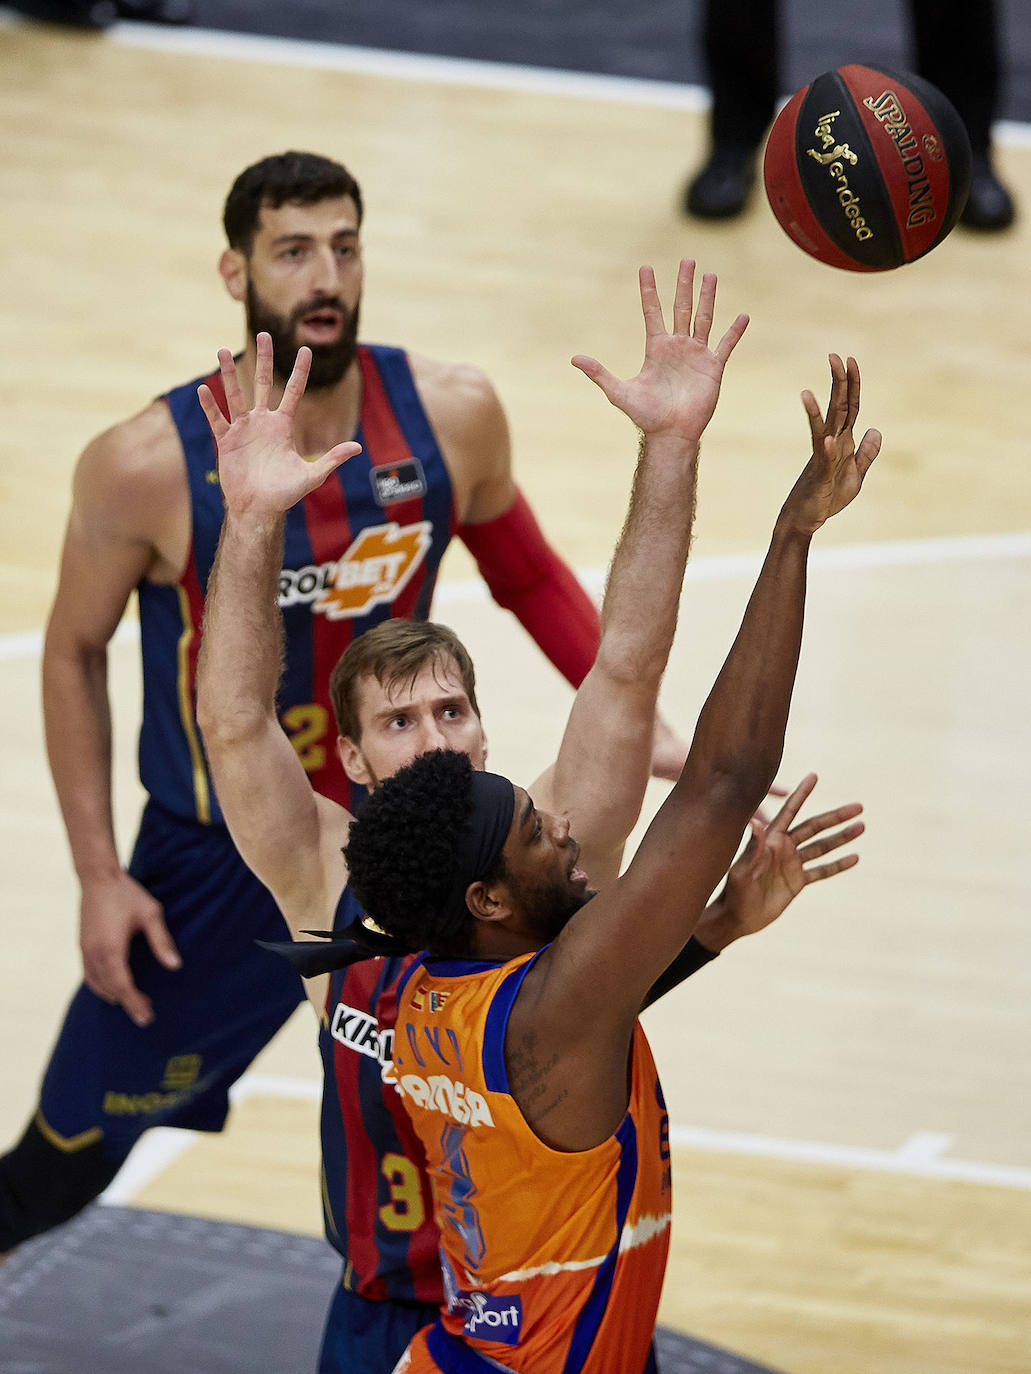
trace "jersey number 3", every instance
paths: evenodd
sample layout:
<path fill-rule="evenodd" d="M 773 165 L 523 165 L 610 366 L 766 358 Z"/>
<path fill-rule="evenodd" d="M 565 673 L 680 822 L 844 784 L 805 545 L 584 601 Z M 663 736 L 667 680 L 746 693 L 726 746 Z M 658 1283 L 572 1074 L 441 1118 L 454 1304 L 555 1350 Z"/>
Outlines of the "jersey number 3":
<path fill-rule="evenodd" d="M 425 1209 L 422 1196 L 419 1171 L 411 1161 L 401 1154 L 390 1152 L 383 1155 L 381 1171 L 388 1184 L 390 1196 L 390 1201 L 379 1208 L 379 1217 L 383 1225 L 393 1231 L 412 1232 L 419 1228 L 425 1219 Z"/>

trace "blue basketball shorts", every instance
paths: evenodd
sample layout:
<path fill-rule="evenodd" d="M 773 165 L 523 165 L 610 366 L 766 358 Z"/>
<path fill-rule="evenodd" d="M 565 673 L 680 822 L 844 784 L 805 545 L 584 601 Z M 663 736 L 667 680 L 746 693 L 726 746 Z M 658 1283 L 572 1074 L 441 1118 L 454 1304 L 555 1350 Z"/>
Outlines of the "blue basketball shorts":
<path fill-rule="evenodd" d="M 129 959 L 136 984 L 152 999 L 156 1019 L 147 1028 L 136 1027 L 121 1007 L 108 1004 L 82 985 L 71 1002 L 44 1078 L 40 1104 L 45 1126 L 70 1147 L 101 1138 L 105 1155 L 123 1160 L 143 1131 L 157 1124 L 218 1132 L 228 1112 L 228 1089 L 304 998 L 302 982 L 282 957 L 260 948 L 254 941 L 288 939 L 287 927 L 270 893 L 244 864 L 224 827 L 207 826 L 177 817 L 151 800 L 146 807 L 128 871 L 163 905 L 165 918 L 183 961 L 181 969 L 171 972 L 157 962 L 142 935 L 134 939 Z"/>
<path fill-rule="evenodd" d="M 369 1300 L 349 1290 L 339 1283 L 326 1320 L 317 1374 L 390 1374 L 417 1331 L 435 1321 L 441 1311 L 439 1305 Z"/>

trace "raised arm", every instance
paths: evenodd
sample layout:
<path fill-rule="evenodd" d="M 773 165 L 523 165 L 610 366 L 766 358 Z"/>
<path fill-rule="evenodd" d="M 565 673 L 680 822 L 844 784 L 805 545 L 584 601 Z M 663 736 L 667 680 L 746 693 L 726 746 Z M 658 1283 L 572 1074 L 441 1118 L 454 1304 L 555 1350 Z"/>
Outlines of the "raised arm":
<path fill-rule="evenodd" d="M 419 391 L 452 473 L 460 521 L 457 532 L 474 558 L 493 599 L 516 617 L 547 658 L 574 688 L 579 687 L 595 660 L 600 638 L 600 611 L 564 558 L 555 548 L 514 478 L 508 421 L 493 385 L 480 369 L 411 356 Z M 665 721 L 657 721 L 652 767 L 656 776 L 672 778 L 680 771 L 687 747 Z"/>
<path fill-rule="evenodd" d="M 613 889 L 599 897 L 590 923 L 634 932 L 634 960 L 604 958 L 604 937 L 581 950 L 594 969 L 596 984 L 607 985 L 631 1016 L 650 986 L 691 934 L 714 887 L 729 867 L 743 831 L 767 791 L 779 765 L 801 642 L 808 556 L 813 533 L 854 498 L 880 447 L 880 435 L 871 429 L 856 450 L 851 433 L 859 412 L 860 384 L 858 364 L 831 355 L 832 389 L 826 420 L 811 392 L 803 393 L 814 452 L 781 509 L 767 555 L 735 642 L 700 714 L 685 769 L 648 830 L 629 868 Z"/>
<path fill-rule="evenodd" d="M 348 813 L 313 791 L 296 752 L 278 722 L 275 705 L 282 655 L 282 623 L 277 601 L 285 512 L 361 448 L 352 442 L 338 445 L 316 461 L 304 461 L 293 446 L 293 422 L 310 367 L 310 351 L 302 347 L 278 409 L 267 408 L 272 385 L 272 345 L 268 334 L 258 334 L 253 409 L 247 410 L 231 353 L 222 349 L 218 355 L 231 419 L 227 422 L 206 386 L 198 394 L 218 445 L 220 481 L 227 506 L 222 535 L 208 591 L 198 675 L 198 717 L 218 797 L 233 839 L 249 866 L 272 892 L 294 934 L 303 926 L 328 927 L 343 882 L 339 848 Z"/>
<path fill-rule="evenodd" d="M 640 293 L 645 326 L 645 360 L 638 376 L 621 382 L 593 358 L 578 356 L 572 360 L 637 427 L 640 435 L 639 454 L 627 517 L 611 564 L 602 613 L 602 635 L 596 662 L 578 691 L 554 768 L 531 790 L 540 809 L 568 815 L 583 852 L 582 863 L 597 888 L 617 874 L 623 846 L 638 817 L 651 767 L 657 696 L 673 638 L 693 525 L 699 444 L 718 399 L 724 367 L 749 321 L 740 314 L 713 349 L 709 347 L 716 292 L 716 276 L 704 274 L 695 306 L 695 263 L 684 259 L 679 266 L 670 330 L 666 328 L 652 269 L 640 270 Z"/>
<path fill-rule="evenodd" d="M 701 713 L 683 772 L 649 827 L 627 872 L 576 914 L 530 970 L 510 1017 L 506 1053 L 524 1055 L 536 1037 L 555 1057 L 541 1087 L 548 1100 L 547 1138 L 561 1148 L 585 1148 L 613 1131 L 625 1109 L 625 1064 L 634 1022 L 649 990 L 693 934 L 711 892 L 729 867 L 746 825 L 768 790 L 779 764 L 801 641 L 808 553 L 814 531 L 855 497 L 880 447 L 880 434 L 869 430 L 857 450 L 851 438 L 859 407 L 859 366 L 831 355 L 832 387 L 826 422 L 811 392 L 803 393 L 814 453 L 781 509 L 767 556 L 734 644 Z M 539 1125 L 530 1104 L 521 1102 L 532 1124 Z"/>

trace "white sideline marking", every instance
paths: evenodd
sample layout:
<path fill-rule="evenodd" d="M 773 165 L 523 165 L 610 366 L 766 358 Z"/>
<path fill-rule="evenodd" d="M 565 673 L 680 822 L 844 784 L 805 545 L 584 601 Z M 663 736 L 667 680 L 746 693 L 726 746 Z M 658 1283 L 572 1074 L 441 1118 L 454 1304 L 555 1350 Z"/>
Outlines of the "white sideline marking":
<path fill-rule="evenodd" d="M 881 1172 L 899 1173 L 940 1181 L 959 1181 L 1031 1191 L 1031 1169 L 1012 1166 L 940 1158 L 940 1154 L 952 1137 L 928 1132 L 915 1134 L 894 1151 L 888 1151 L 686 1127 L 670 1127 L 670 1140 L 673 1145 L 749 1156 Z"/>
<path fill-rule="evenodd" d="M 155 1127 L 143 1135 L 117 1176 L 98 1199 L 104 1205 L 123 1205 L 133 1198 L 196 1143 L 199 1134 L 190 1130 L 168 1127 Z M 319 1102 L 321 1098 L 321 1083 L 313 1079 L 275 1077 L 259 1074 L 245 1074 L 230 1090 L 230 1103 L 243 1102 L 254 1096 L 265 1096 Z"/>
<path fill-rule="evenodd" d="M 675 109 L 706 110 L 712 101 L 706 88 L 678 82 L 640 79 L 497 62 L 385 50 L 376 48 L 216 30 L 164 27 L 122 20 L 103 31 L 102 37 L 119 45 L 162 52 L 376 76 L 434 84 L 459 85 L 557 95 Z M 7 27 L 32 21 L 12 10 L 0 6 L 0 25 Z"/>
<path fill-rule="evenodd" d="M 198 1134 L 189 1130 L 167 1127 L 157 1127 L 145 1132 L 116 1177 L 97 1200 L 104 1205 L 122 1205 L 132 1200 L 142 1189 L 193 1146 Z"/>
<path fill-rule="evenodd" d="M 651 80 L 487 61 L 447 57 L 216 30 L 170 28 L 122 20 L 103 31 L 103 37 L 120 45 L 157 51 L 361 74 L 450 85 L 462 85 L 573 97 L 670 109 L 707 110 L 712 103 L 708 88 L 673 81 Z M 992 126 L 993 141 L 1001 145 L 1031 147 L 1031 123 L 998 119 Z M 9 8 L 0 7 L 0 28 L 32 21 Z"/>
<path fill-rule="evenodd" d="M 910 1137 L 898 1150 L 898 1156 L 919 1164 L 932 1162 L 941 1159 L 949 1149 L 953 1140 L 952 1136 L 944 1133 L 922 1132 Z"/>
<path fill-rule="evenodd" d="M 810 556 L 810 568 L 835 570 L 865 567 L 881 567 L 1031 557 L 1031 530 L 997 534 L 937 537 L 919 540 L 874 542 L 813 550 Z M 684 584 L 756 574 L 765 553 L 752 551 L 725 555 L 700 556 L 689 561 Z M 489 594 L 481 578 L 438 582 L 434 604 L 437 614 L 450 606 L 489 600 Z M 0 634 L 0 662 L 39 656 L 42 648 L 42 630 Z M 604 588 L 607 568 L 577 568 L 577 576 L 588 590 L 600 596 Z M 112 643 L 134 642 L 139 636 L 139 624 L 133 617 L 120 622 Z"/>
<path fill-rule="evenodd" d="M 230 1102 L 245 1101 L 254 1096 L 270 1096 L 319 1103 L 322 1096 L 322 1080 L 303 1078 L 291 1078 L 254 1073 L 245 1073 L 230 1089 Z"/>
<path fill-rule="evenodd" d="M 951 1135 L 933 1132 L 917 1132 L 893 1151 L 871 1149 L 707 1129 L 675 1126 L 670 1128 L 670 1142 L 675 1146 L 763 1158 L 901 1174 L 945 1182 L 965 1182 L 1031 1191 L 1031 1169 L 972 1161 L 942 1158 L 952 1141 Z M 195 1132 L 158 1126 L 145 1134 L 133 1151 L 127 1163 L 99 1200 L 108 1205 L 124 1205 L 195 1143 Z M 234 1103 L 258 1096 L 317 1102 L 321 1099 L 321 1084 L 318 1080 L 246 1073 L 229 1092 Z"/>

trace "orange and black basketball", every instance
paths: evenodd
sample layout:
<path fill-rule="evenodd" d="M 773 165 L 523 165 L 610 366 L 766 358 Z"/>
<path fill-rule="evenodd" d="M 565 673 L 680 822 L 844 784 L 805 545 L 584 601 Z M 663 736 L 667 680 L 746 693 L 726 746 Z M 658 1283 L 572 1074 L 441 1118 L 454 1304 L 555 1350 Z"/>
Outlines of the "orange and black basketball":
<path fill-rule="evenodd" d="M 941 242 L 957 222 L 970 188 L 971 152 L 966 128 L 953 106 L 937 88 L 916 75 L 852 64 L 824 73 L 794 95 L 775 120 L 765 148 L 764 177 L 768 200 L 781 227 L 803 250 L 827 265 L 863 272 L 891 270 L 922 257 Z"/>

